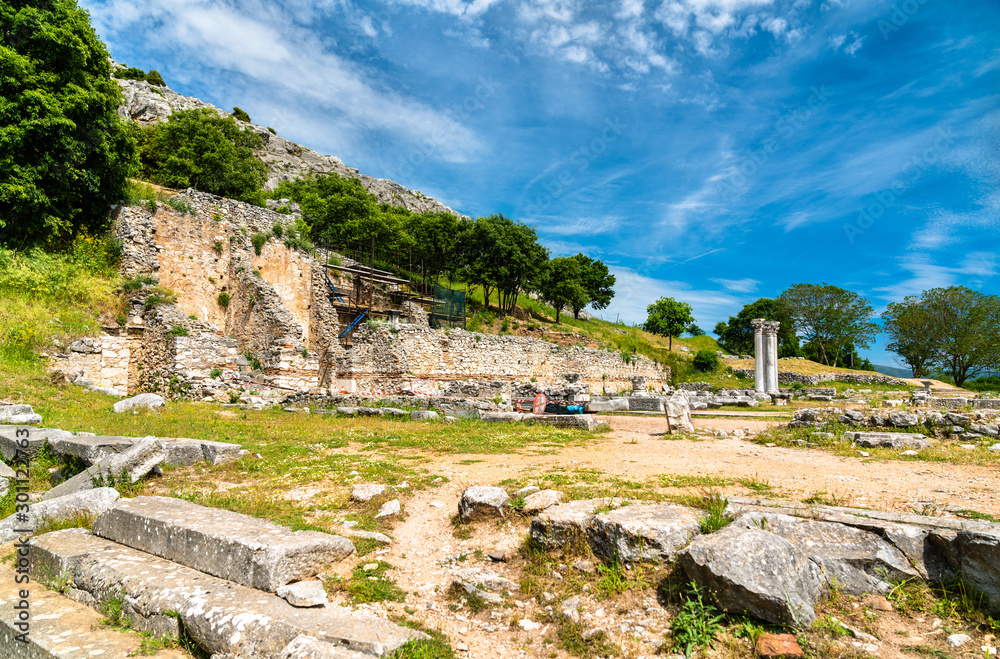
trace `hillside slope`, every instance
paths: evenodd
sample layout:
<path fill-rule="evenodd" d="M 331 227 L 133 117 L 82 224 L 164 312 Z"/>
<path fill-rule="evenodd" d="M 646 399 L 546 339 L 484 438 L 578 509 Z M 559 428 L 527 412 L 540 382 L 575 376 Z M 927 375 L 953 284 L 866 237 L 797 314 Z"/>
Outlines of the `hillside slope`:
<path fill-rule="evenodd" d="M 356 169 L 348 166 L 335 156 L 324 155 L 274 134 L 268 128 L 237 121 L 261 136 L 264 147 L 257 155 L 269 170 L 265 189 L 274 189 L 282 181 L 302 177 L 308 174 L 336 174 L 346 177 L 359 179 L 364 187 L 382 203 L 405 208 L 414 212 L 431 212 L 442 211 L 459 214 L 447 206 L 417 191 L 410 190 L 392 180 L 376 178 L 362 174 Z M 155 86 L 143 80 L 115 79 L 122 90 L 124 105 L 119 108 L 119 115 L 144 125 L 165 121 L 174 111 L 205 108 L 213 110 L 221 116 L 230 116 L 226 112 L 197 98 L 183 96 L 164 86 Z M 123 68 L 115 62 L 115 68 Z"/>

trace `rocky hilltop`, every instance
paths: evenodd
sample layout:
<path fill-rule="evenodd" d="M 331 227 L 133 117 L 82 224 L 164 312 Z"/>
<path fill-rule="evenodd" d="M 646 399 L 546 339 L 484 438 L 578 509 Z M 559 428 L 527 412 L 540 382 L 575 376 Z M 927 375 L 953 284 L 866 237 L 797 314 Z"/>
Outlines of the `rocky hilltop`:
<path fill-rule="evenodd" d="M 298 178 L 311 174 L 334 174 L 359 179 L 364 187 L 382 203 L 386 203 L 416 212 L 444 211 L 457 214 L 453 209 L 417 191 L 410 190 L 389 179 L 380 179 L 362 174 L 356 169 L 348 166 L 335 156 L 322 155 L 308 148 L 280 137 L 265 127 L 236 121 L 261 136 L 264 147 L 257 155 L 269 170 L 265 188 L 274 189 L 282 181 Z M 197 98 L 183 96 L 164 86 L 155 86 L 145 81 L 116 79 L 122 89 L 124 105 L 119 108 L 119 115 L 145 125 L 165 121 L 173 111 L 206 108 L 213 110 L 221 116 L 230 116 L 226 112 Z"/>

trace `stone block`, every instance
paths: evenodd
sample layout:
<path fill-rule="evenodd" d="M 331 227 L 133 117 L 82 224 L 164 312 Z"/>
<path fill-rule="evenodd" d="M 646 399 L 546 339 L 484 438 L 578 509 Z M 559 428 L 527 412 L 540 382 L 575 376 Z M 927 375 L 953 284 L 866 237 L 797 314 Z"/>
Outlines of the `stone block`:
<path fill-rule="evenodd" d="M 322 582 L 314 579 L 309 581 L 302 581 L 278 587 L 276 595 L 284 599 L 293 606 L 301 608 L 305 608 L 325 605 L 327 602 L 327 594 Z"/>
<path fill-rule="evenodd" d="M 311 531 L 294 532 L 265 520 L 168 497 L 138 497 L 120 501 L 116 506 L 99 516 L 93 525 L 95 535 L 147 552 L 218 577 L 270 592 L 287 583 L 313 577 L 331 563 L 341 560 L 354 552 L 354 545 L 344 537 Z"/>
<path fill-rule="evenodd" d="M 525 514 L 534 515 L 562 502 L 565 497 L 564 493 L 556 490 L 544 490 L 531 493 L 525 497 L 521 511 Z"/>
<path fill-rule="evenodd" d="M 387 494 L 387 486 L 383 484 L 370 484 L 360 483 L 352 486 L 351 491 L 351 500 L 358 502 L 366 502 L 372 499 Z"/>
<path fill-rule="evenodd" d="M 594 554 L 609 562 L 629 563 L 646 561 L 669 562 L 674 559 L 678 551 L 689 544 L 692 538 L 700 533 L 700 515 L 690 508 L 669 504 L 633 504 L 594 516 L 589 529 L 589 541 Z"/>
<path fill-rule="evenodd" d="M 109 481 L 112 476 L 126 478 L 134 484 L 166 459 L 166 452 L 156 437 L 146 437 L 136 441 L 132 446 L 119 453 L 106 458 L 48 491 L 42 497 L 43 501 L 85 490 L 92 489 L 96 479 L 99 483 Z"/>
<path fill-rule="evenodd" d="M 35 413 L 30 405 L 16 404 L 12 405 L 0 405 L 0 424 L 8 424 L 17 426 L 36 425 L 42 422 L 41 416 Z"/>
<path fill-rule="evenodd" d="M 117 599 L 126 603 L 122 611 L 136 630 L 150 630 L 168 614 L 176 614 L 186 634 L 207 653 L 235 657 L 277 657 L 298 635 L 305 634 L 319 639 L 332 650 L 348 650 L 375 656 L 386 656 L 410 639 L 427 638 L 422 633 L 396 626 L 373 615 L 333 605 L 311 608 L 297 608 L 275 595 L 252 589 L 104 539 L 104 546 L 93 545 L 83 552 L 71 547 L 76 565 L 72 574 L 76 588 L 89 593 L 99 602 Z M 64 561 L 64 541 L 57 546 L 49 540 L 53 533 L 35 538 L 33 551 L 55 554 L 48 562 Z M 319 656 L 341 657 L 337 653 Z"/>
<path fill-rule="evenodd" d="M 850 441 L 861 447 L 874 448 L 910 449 L 921 450 L 931 447 L 931 441 L 922 435 L 911 433 L 887 433 L 847 431 L 842 437 L 842 441 Z"/>
<path fill-rule="evenodd" d="M 439 415 L 436 411 L 422 410 L 413 411 L 410 415 L 412 420 L 424 421 L 439 420 Z"/>
<path fill-rule="evenodd" d="M 687 576 L 710 594 L 724 610 L 733 613 L 746 613 L 771 623 L 808 627 L 815 618 L 815 608 L 823 589 L 821 571 L 800 549 L 780 536 L 758 529 L 747 529 L 730 525 L 715 533 L 698 536 L 689 547 L 679 552 L 679 561 Z"/>
<path fill-rule="evenodd" d="M 629 411 L 640 411 L 663 412 L 664 399 L 659 397 L 651 396 L 632 396 L 628 398 L 629 407 Z"/>
<path fill-rule="evenodd" d="M 0 426 L 0 454 L 7 462 L 14 462 L 20 443 L 27 444 L 20 449 L 28 455 L 30 459 L 34 459 L 48 442 L 55 438 L 72 436 L 72 433 L 60 429 L 44 428 L 25 428 L 29 436 L 17 435 L 18 426 Z"/>
<path fill-rule="evenodd" d="M 96 516 L 107 510 L 119 500 L 119 493 L 113 488 L 103 487 L 70 494 L 63 496 L 33 503 L 29 507 L 28 521 L 18 521 L 16 512 L 0 522 L 0 544 L 10 542 L 46 524 L 70 519 L 80 516 Z"/>
<path fill-rule="evenodd" d="M 154 410 L 165 406 L 165 398 L 156 394 L 145 393 L 116 402 L 113 406 L 113 412 L 118 413 L 135 412 L 141 410 Z"/>
<path fill-rule="evenodd" d="M 160 438 L 160 442 L 167 455 L 163 464 L 170 466 L 187 466 L 201 462 L 205 462 L 216 465 L 230 462 L 242 457 L 242 448 L 239 444 L 184 438 Z"/>
<path fill-rule="evenodd" d="M 620 507 L 624 500 L 619 498 L 600 498 L 574 501 L 550 507 L 532 519 L 530 527 L 531 538 L 536 543 L 549 549 L 556 548 L 575 541 L 585 542 L 591 523 L 599 510 Z"/>
<path fill-rule="evenodd" d="M 115 436 L 71 436 L 52 439 L 49 443 L 50 449 L 53 453 L 77 458 L 89 466 L 113 455 L 117 455 L 133 445 L 134 438 Z"/>
<path fill-rule="evenodd" d="M 494 518 L 504 518 L 506 509 L 509 505 L 509 496 L 502 488 L 487 486 L 472 486 L 463 491 L 458 507 L 459 516 L 463 522 Z"/>

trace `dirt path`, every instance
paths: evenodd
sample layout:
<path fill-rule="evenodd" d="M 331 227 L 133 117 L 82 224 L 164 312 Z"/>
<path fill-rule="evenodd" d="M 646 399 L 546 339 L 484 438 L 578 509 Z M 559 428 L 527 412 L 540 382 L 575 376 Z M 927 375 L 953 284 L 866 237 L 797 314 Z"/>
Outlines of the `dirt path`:
<path fill-rule="evenodd" d="M 863 462 L 861 458 L 840 457 L 825 451 L 764 446 L 732 438 L 719 438 L 700 441 L 666 439 L 662 433 L 664 422 L 660 417 L 633 417 L 607 416 L 613 430 L 609 435 L 585 446 L 564 448 L 549 455 L 514 454 L 486 456 L 470 464 L 467 456 L 445 456 L 433 459 L 428 468 L 449 477 L 458 488 L 479 484 L 495 484 L 507 478 L 532 479 L 535 475 L 551 469 L 584 468 L 641 481 L 663 474 L 714 475 L 731 478 L 755 478 L 769 482 L 782 498 L 798 501 L 820 491 L 849 505 L 901 512 L 944 510 L 950 506 L 1000 516 L 1000 499 L 997 495 L 998 474 L 991 468 L 947 463 L 892 461 Z M 761 431 L 775 422 L 759 419 L 695 419 L 696 428 Z"/>

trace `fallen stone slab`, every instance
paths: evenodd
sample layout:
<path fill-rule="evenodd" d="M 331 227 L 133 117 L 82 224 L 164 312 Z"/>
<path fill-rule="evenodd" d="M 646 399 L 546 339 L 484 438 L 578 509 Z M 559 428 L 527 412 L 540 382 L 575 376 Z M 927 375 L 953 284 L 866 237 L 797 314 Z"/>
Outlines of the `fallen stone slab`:
<path fill-rule="evenodd" d="M 63 430 L 50 428 L 26 428 L 28 436 L 17 435 L 18 427 L 6 425 L 8 426 L 0 426 L 0 453 L 5 461 L 11 462 L 15 460 L 18 449 L 27 454 L 30 459 L 35 459 L 49 441 L 55 438 L 72 436 L 72 433 Z"/>
<path fill-rule="evenodd" d="M 119 494 L 114 488 L 103 487 L 88 490 L 30 504 L 27 516 L 19 519 L 20 513 L 14 513 L 0 522 L 0 544 L 11 542 L 22 536 L 28 535 L 46 524 L 73 519 L 79 516 L 93 517 L 111 508 L 119 500 Z"/>
<path fill-rule="evenodd" d="M 530 494 L 524 498 L 523 505 L 521 509 L 523 513 L 533 515 L 560 503 L 565 497 L 565 493 L 555 490 L 542 490 Z"/>
<path fill-rule="evenodd" d="M 337 407 L 335 412 L 339 415 L 348 416 L 357 416 L 359 413 L 359 408 L 355 407 Z"/>
<path fill-rule="evenodd" d="M 437 420 L 440 418 L 438 413 L 435 411 L 423 410 L 412 411 L 410 415 L 412 420 L 425 421 Z"/>
<path fill-rule="evenodd" d="M 534 542 L 548 549 L 560 547 L 572 542 L 586 543 L 590 524 L 599 511 L 609 510 L 620 507 L 625 500 L 620 498 L 599 498 L 575 501 L 550 507 L 531 520 L 530 535 Z"/>
<path fill-rule="evenodd" d="M 823 590 L 823 581 L 820 570 L 800 549 L 780 536 L 758 529 L 747 529 L 730 525 L 715 533 L 699 536 L 678 555 L 679 562 L 688 578 L 710 593 L 726 612 L 747 613 L 770 623 L 809 627 L 815 618 L 815 606 Z"/>
<path fill-rule="evenodd" d="M 538 425 L 545 425 L 563 428 L 574 428 L 592 431 L 605 430 L 611 428 L 606 421 L 597 419 L 591 415 L 583 414 L 572 415 L 568 414 L 552 414 L 538 415 L 525 413 L 521 415 L 521 420 L 526 423 Z"/>
<path fill-rule="evenodd" d="M 381 415 L 386 417 L 401 418 L 408 417 L 410 416 L 410 412 L 401 409 L 389 407 L 384 407 L 386 408 L 381 408 L 382 412 Z"/>
<path fill-rule="evenodd" d="M 203 462 L 215 465 L 225 464 L 240 458 L 245 453 L 240 445 L 222 442 L 184 438 L 160 438 L 160 443 L 167 454 L 163 464 L 168 466 L 181 467 Z"/>
<path fill-rule="evenodd" d="M 627 398 L 622 397 L 620 398 L 612 398 L 592 400 L 584 404 L 584 413 L 606 413 L 629 410 L 629 403 Z"/>
<path fill-rule="evenodd" d="M 16 478 L 16 474 L 15 470 L 3 462 L 0 462 L 0 478 L 11 479 Z"/>
<path fill-rule="evenodd" d="M 659 562 L 672 562 L 678 551 L 689 544 L 694 536 L 700 534 L 700 515 L 690 508 L 669 504 L 634 504 L 621 507 L 613 511 L 596 515 L 590 524 L 589 541 L 594 554 L 608 562 L 627 563 L 648 561 Z"/>
<path fill-rule="evenodd" d="M 340 561 L 354 552 L 354 545 L 344 537 L 313 531 L 292 531 L 268 521 L 225 510 L 202 506 L 181 499 L 153 496 L 122 500 L 95 520 L 93 534 L 119 543 L 243 585 L 271 592 L 288 583 L 314 577 L 331 563 Z"/>
<path fill-rule="evenodd" d="M 114 480 L 124 478 L 133 483 L 137 482 L 166 459 L 167 454 L 159 440 L 154 437 L 146 437 L 136 441 L 132 446 L 119 453 L 106 458 L 51 489 L 42 496 L 43 501 L 94 488 L 95 483 L 99 486 L 110 483 Z"/>
<path fill-rule="evenodd" d="M 664 408 L 664 398 L 653 396 L 631 396 L 627 399 L 629 404 L 629 411 L 642 411 L 663 412 Z"/>
<path fill-rule="evenodd" d="M 157 394 L 145 393 L 136 396 L 118 401 L 113 406 L 113 411 L 116 413 L 137 412 L 141 410 L 152 410 L 161 408 L 165 406 L 165 399 Z"/>
<path fill-rule="evenodd" d="M 311 636 L 334 648 L 383 657 L 411 639 L 427 638 L 424 634 L 395 625 L 372 615 L 333 605 L 311 608 L 297 608 L 273 594 L 252 589 L 105 539 L 96 538 L 84 552 L 66 547 L 70 543 L 58 531 L 37 537 L 30 548 L 34 564 L 55 564 L 68 561 L 62 554 L 73 551 L 72 587 L 91 594 L 97 602 L 122 601 L 122 612 L 136 630 L 163 631 L 180 628 L 206 652 L 242 659 L 279 656 L 290 643 L 300 635 Z"/>
<path fill-rule="evenodd" d="M 284 599 L 293 606 L 301 608 L 306 608 L 325 605 L 327 602 L 327 594 L 322 582 L 315 580 L 302 581 L 281 586 L 276 590 L 276 595 Z"/>
<path fill-rule="evenodd" d="M 357 530 L 352 528 L 344 527 L 342 531 L 344 535 L 356 538 L 369 539 L 382 544 L 391 544 L 392 542 L 391 538 L 381 533 L 361 530 Z"/>
<path fill-rule="evenodd" d="M 910 449 L 921 450 L 931 447 L 931 442 L 924 436 L 912 433 L 880 433 L 849 431 L 842 436 L 842 441 L 852 442 L 861 447 L 874 448 Z"/>
<path fill-rule="evenodd" d="M 518 422 L 523 420 L 524 415 L 516 412 L 485 412 L 480 414 L 479 419 L 485 422 L 490 422 L 494 423 L 499 422 Z"/>
<path fill-rule="evenodd" d="M 962 530 L 957 532 L 955 543 L 959 559 L 959 571 L 963 579 L 970 583 L 974 588 L 988 597 L 991 610 L 996 613 L 1000 613 L 1000 533 L 991 533 L 979 531 Z"/>
<path fill-rule="evenodd" d="M 89 466 L 113 455 L 117 455 L 133 445 L 135 438 L 115 436 L 68 436 L 49 440 L 50 451 L 59 455 L 78 458 Z"/>
<path fill-rule="evenodd" d="M 481 568 L 462 568 L 452 571 L 455 578 L 465 584 L 469 584 L 484 590 L 494 592 L 506 591 L 511 592 L 515 592 L 519 590 L 519 586 L 510 580 L 491 570 L 485 570 Z"/>
<path fill-rule="evenodd" d="M 778 535 L 792 543 L 820 567 L 827 583 L 834 583 L 847 594 L 857 596 L 872 592 L 883 593 L 891 589 L 891 583 L 921 576 L 902 551 L 876 534 L 843 524 L 795 517 L 778 513 L 746 513 L 735 520 L 732 525 L 747 528 L 756 528 Z"/>
<path fill-rule="evenodd" d="M 472 486 L 463 491 L 458 506 L 458 512 L 462 522 L 468 522 L 493 518 L 504 518 L 505 510 L 509 505 L 509 496 L 502 488 L 489 486 Z"/>
<path fill-rule="evenodd" d="M 31 425 L 36 425 L 42 422 L 41 416 L 35 413 L 30 405 L 18 404 L 12 405 L 0 405 L 0 423 L 18 426 Z"/>
<path fill-rule="evenodd" d="M 0 566 L 0 656 L 13 659 L 93 659 L 97 657 L 115 658 L 136 656 L 143 639 L 134 634 L 127 634 L 101 625 L 104 615 L 85 605 L 76 602 L 54 591 L 30 586 L 30 632 L 25 637 L 26 643 L 16 639 L 24 630 L 18 627 L 20 611 L 14 608 L 21 600 L 20 591 L 26 587 L 16 582 L 17 574 L 6 566 Z"/>
<path fill-rule="evenodd" d="M 280 659 L 372 659 L 372 654 L 359 652 L 325 643 L 314 636 L 301 634 L 286 646 L 280 655 Z"/>

